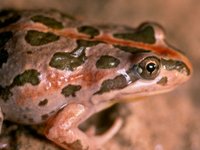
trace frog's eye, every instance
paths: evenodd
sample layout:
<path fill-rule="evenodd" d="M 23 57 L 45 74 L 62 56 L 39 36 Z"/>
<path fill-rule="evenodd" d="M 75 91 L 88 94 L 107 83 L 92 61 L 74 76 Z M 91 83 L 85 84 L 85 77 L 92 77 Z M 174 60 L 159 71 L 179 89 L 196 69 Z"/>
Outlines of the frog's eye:
<path fill-rule="evenodd" d="M 160 71 L 160 59 L 159 59 L 154 56 L 149 56 L 151 57 L 147 57 L 140 62 L 137 67 L 137 71 L 140 76 L 144 79 L 149 80 L 155 79 L 158 75 Z"/>

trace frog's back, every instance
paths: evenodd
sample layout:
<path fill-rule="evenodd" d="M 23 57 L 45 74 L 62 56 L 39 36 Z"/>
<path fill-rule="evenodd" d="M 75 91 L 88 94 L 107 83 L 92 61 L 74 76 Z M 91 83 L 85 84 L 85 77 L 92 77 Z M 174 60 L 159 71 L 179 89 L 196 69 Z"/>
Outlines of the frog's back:
<path fill-rule="evenodd" d="M 84 84 L 82 78 L 83 78 L 82 71 L 86 67 L 90 66 L 97 61 L 92 59 L 84 66 L 83 65 L 86 60 L 86 48 L 100 46 L 97 44 L 105 43 L 100 40 L 91 40 L 95 36 L 100 35 L 99 29 L 105 33 L 109 33 L 117 31 L 129 31 L 129 28 L 118 26 L 105 26 L 105 25 L 94 28 L 74 19 L 72 17 L 53 10 L 43 11 L 33 10 L 35 11 L 26 11 L 4 10 L 0 12 L 0 63 L 0 104 L 3 112 L 6 119 L 21 123 L 40 123 L 46 120 L 50 116 L 66 105 L 71 101 L 84 100 L 84 103 L 87 103 L 88 97 L 97 91 L 100 86 L 90 79 L 88 75 L 84 76 L 87 87 L 84 91 L 81 85 Z M 99 55 L 99 57 L 104 53 L 110 53 L 111 46 L 104 44 L 100 48 L 93 48 L 94 51 L 90 51 L 90 55 Z M 85 97 L 80 99 L 75 93 L 80 90 L 79 95 Z M 93 69 L 95 73 L 96 69 L 91 67 L 88 71 L 89 73 Z M 116 52 L 120 55 L 125 52 Z M 95 49 L 99 49 L 99 51 L 95 53 Z M 103 79 L 103 74 L 99 77 Z M 95 84 L 95 88 L 91 86 Z"/>
<path fill-rule="evenodd" d="M 74 26 L 73 23 L 76 24 L 76 21 L 72 21 L 72 18 L 63 15 L 53 11 L 49 11 L 46 16 L 53 16 L 50 18 L 41 16 L 46 12 L 36 11 L 25 11 L 19 12 L 11 10 L 5 10 L 0 12 L 0 59 L 1 57 L 0 64 L 0 103 L 3 111 L 7 119 L 23 123 L 37 123 L 42 121 L 68 103 L 68 99 L 61 93 L 61 89 L 63 89 L 71 79 L 70 77 L 74 74 L 73 70 L 74 68 L 70 66 L 65 66 L 67 69 L 54 61 L 58 58 L 53 56 L 57 53 L 59 55 L 63 55 L 62 52 L 66 52 L 72 60 L 70 53 L 78 46 L 75 39 L 59 36 L 59 33 L 55 34 L 53 30 L 63 29 L 63 26 Z M 44 20 L 50 27 L 44 26 L 36 21 Z M 78 90 L 79 86 L 70 86 L 69 88 L 74 88 Z M 60 20 L 64 20 L 62 23 L 56 20 Z M 50 28 L 51 32 L 46 30 Z M 52 18 L 58 18 L 55 20 Z"/>

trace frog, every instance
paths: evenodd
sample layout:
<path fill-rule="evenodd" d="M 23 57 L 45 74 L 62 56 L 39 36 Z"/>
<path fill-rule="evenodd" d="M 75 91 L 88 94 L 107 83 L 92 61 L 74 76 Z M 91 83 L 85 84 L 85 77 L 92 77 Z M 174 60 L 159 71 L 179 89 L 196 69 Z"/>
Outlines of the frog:
<path fill-rule="evenodd" d="M 163 27 L 154 22 L 145 22 L 135 28 L 126 25 L 106 24 L 91 24 L 77 19 L 69 15 L 56 10 L 24 10 L 4 9 L 0 11 L 0 129 L 5 119 L 20 124 L 34 126 L 42 125 L 42 133 L 45 137 L 65 150 L 95 150 L 99 149 L 117 133 L 124 123 L 122 118 L 117 118 L 109 129 L 100 135 L 96 135 L 95 132 L 87 131 L 82 131 L 79 126 L 93 115 L 119 102 L 124 102 L 128 99 L 134 101 L 140 98 L 171 91 L 188 80 L 192 74 L 192 66 L 190 60 L 183 53 L 166 42 L 165 35 Z"/>

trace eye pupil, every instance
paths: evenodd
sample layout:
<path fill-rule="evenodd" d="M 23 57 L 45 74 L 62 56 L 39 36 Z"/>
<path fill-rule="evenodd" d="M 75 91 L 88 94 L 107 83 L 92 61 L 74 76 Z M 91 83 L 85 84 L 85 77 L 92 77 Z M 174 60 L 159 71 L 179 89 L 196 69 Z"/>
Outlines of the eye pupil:
<path fill-rule="evenodd" d="M 151 73 L 150 74 L 156 69 L 156 64 L 154 63 L 149 63 L 146 67 L 147 71 Z"/>

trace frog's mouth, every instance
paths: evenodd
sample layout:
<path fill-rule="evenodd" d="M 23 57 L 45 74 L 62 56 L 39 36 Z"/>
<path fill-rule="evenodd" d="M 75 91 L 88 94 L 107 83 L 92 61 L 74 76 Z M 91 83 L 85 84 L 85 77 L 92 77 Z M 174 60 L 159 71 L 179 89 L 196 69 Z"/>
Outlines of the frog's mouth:
<path fill-rule="evenodd" d="M 155 91 L 148 93 L 138 93 L 140 92 L 136 93 L 132 94 L 133 93 L 124 93 L 118 98 L 120 99 L 115 99 L 114 101 L 120 102 L 124 101 L 122 102 L 134 102 L 138 101 L 143 100 L 148 97 L 151 96 L 152 96 L 165 93 L 173 90 L 174 88 L 169 89 L 168 87 L 168 89 L 164 89 L 160 91 Z"/>

